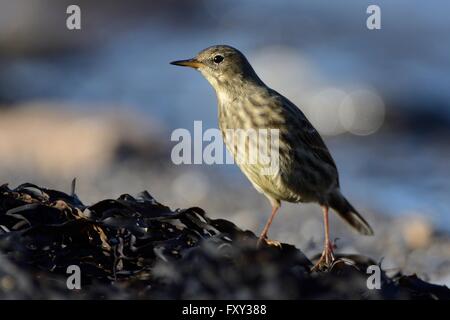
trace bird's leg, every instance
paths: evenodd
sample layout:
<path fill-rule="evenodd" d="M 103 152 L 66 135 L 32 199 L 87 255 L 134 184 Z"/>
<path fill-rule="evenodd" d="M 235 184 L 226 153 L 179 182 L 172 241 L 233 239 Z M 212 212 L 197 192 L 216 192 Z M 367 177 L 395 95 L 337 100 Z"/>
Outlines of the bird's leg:
<path fill-rule="evenodd" d="M 329 232 L 328 209 L 330 209 L 326 206 L 321 207 L 323 211 L 324 225 L 325 237 L 324 248 L 321 256 L 319 260 L 312 269 L 312 271 L 314 271 L 322 269 L 322 267 L 328 268 L 332 264 L 335 259 L 333 253 L 333 245 L 330 241 Z"/>
<path fill-rule="evenodd" d="M 262 232 L 257 242 L 257 247 L 260 247 L 262 242 L 263 241 L 267 241 L 267 234 L 271 225 L 273 220 L 278 212 L 279 206 L 275 205 L 273 205 L 271 214 Z"/>

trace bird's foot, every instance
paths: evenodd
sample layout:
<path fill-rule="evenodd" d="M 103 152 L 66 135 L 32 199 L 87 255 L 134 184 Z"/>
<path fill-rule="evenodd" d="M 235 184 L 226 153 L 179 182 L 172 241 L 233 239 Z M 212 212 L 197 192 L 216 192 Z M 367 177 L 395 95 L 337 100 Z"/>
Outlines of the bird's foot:
<path fill-rule="evenodd" d="M 311 270 L 312 271 L 324 271 L 330 269 L 330 268 L 335 260 L 334 254 L 333 253 L 334 245 L 330 243 L 329 243 L 325 245 L 324 249 L 320 258 Z"/>
<path fill-rule="evenodd" d="M 270 246 L 273 246 L 281 248 L 282 247 L 281 242 L 280 242 L 276 240 L 265 239 L 266 244 Z"/>
<path fill-rule="evenodd" d="M 273 246 L 281 248 L 282 247 L 281 242 L 275 240 L 271 240 L 267 238 L 267 235 L 261 235 L 258 239 L 257 244 L 257 248 L 261 248 L 264 244 L 268 246 Z"/>

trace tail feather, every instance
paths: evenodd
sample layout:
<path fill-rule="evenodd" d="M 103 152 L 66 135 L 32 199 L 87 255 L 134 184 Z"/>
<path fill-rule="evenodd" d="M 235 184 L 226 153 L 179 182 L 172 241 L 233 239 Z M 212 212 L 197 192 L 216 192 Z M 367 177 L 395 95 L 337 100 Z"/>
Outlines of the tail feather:
<path fill-rule="evenodd" d="M 329 206 L 335 210 L 339 215 L 342 218 L 353 227 L 360 233 L 364 235 L 373 235 L 374 233 L 372 229 L 368 223 L 356 210 L 339 191 L 334 193 L 329 197 L 328 202 Z"/>

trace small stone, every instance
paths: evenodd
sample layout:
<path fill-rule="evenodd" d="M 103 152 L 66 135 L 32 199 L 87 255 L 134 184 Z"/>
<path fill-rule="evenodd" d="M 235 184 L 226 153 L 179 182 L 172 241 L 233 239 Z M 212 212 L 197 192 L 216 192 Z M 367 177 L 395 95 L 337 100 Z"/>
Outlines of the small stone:
<path fill-rule="evenodd" d="M 422 249 L 428 247 L 430 243 L 433 231 L 432 227 L 430 223 L 424 219 L 419 217 L 413 217 L 405 222 L 402 228 L 402 234 L 405 241 L 407 245 L 410 249 Z"/>
<path fill-rule="evenodd" d="M 0 281 L 0 285 L 3 290 L 5 291 L 9 291 L 13 289 L 14 289 L 16 283 L 13 277 L 6 275 L 7 276 L 2 277 Z"/>

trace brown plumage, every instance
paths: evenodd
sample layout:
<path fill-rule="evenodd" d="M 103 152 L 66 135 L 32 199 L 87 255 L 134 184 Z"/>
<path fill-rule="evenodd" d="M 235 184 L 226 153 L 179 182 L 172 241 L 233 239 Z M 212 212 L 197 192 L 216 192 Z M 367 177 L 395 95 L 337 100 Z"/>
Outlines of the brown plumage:
<path fill-rule="evenodd" d="M 232 47 L 223 45 L 210 47 L 202 51 L 193 59 L 173 62 L 172 64 L 193 67 L 199 70 L 215 89 L 218 99 L 219 123 L 226 145 L 236 159 L 239 155 L 248 160 L 253 146 L 257 148 L 258 140 L 246 139 L 245 146 L 231 144 L 230 132 L 235 132 L 239 129 L 248 130 L 275 129 L 278 133 L 278 170 L 272 174 L 262 174 L 263 164 L 241 161 L 238 165 L 256 189 L 268 198 L 272 206 L 272 213 L 260 237 L 259 242 L 266 240 L 267 233 L 282 201 L 295 202 L 316 202 L 322 206 L 325 226 L 325 241 L 323 254 L 316 267 L 328 266 L 334 258 L 332 245 L 329 239 L 328 222 L 328 207 L 332 208 L 348 223 L 363 235 L 373 235 L 371 227 L 345 198 L 340 191 L 337 167 L 321 137 L 299 108 L 282 95 L 266 86 L 257 75 L 243 54 Z"/>

